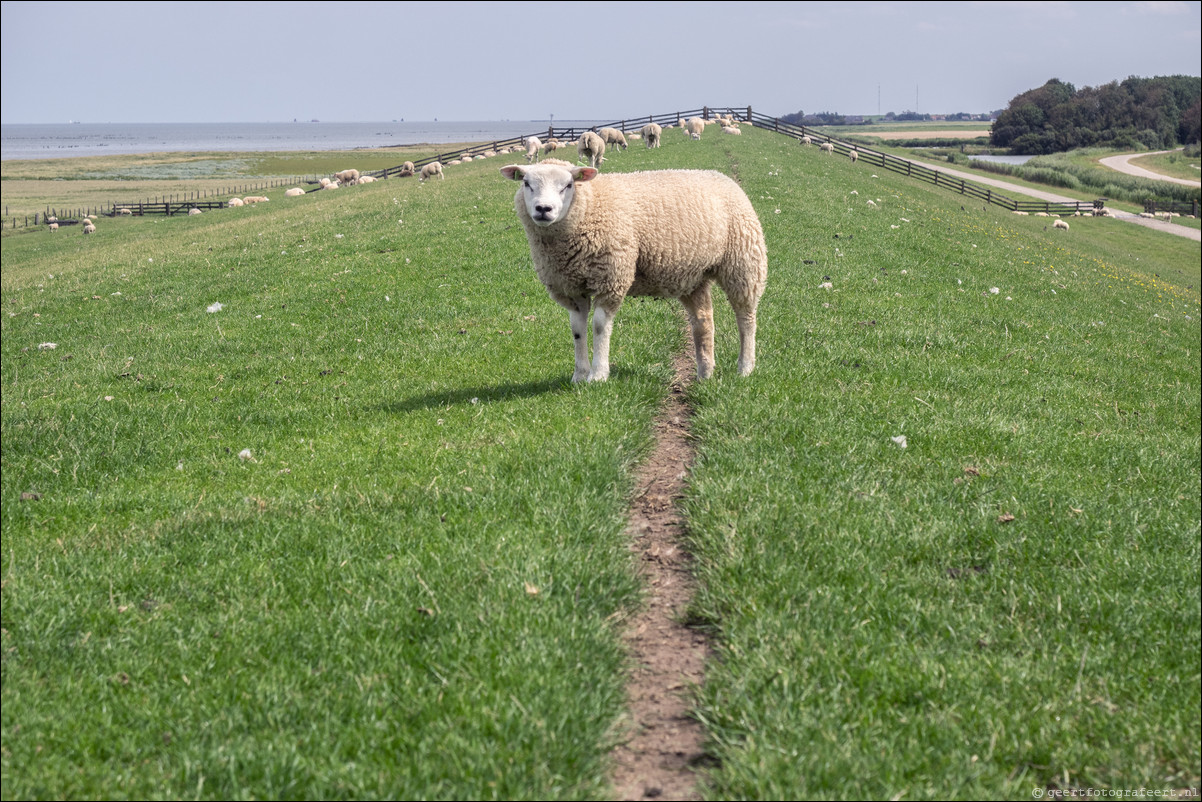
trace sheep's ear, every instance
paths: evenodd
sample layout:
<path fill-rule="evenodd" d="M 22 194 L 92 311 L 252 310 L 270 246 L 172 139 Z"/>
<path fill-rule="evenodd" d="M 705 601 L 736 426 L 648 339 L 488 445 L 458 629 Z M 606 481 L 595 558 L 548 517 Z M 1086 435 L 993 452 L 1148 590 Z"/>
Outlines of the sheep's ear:
<path fill-rule="evenodd" d="M 512 180 L 522 180 L 525 174 L 523 169 L 520 165 L 512 164 L 500 168 L 500 172 L 506 177 Z"/>
<path fill-rule="evenodd" d="M 577 181 L 589 181 L 596 177 L 599 173 L 597 169 L 590 167 L 577 167 L 572 170 L 573 178 Z"/>

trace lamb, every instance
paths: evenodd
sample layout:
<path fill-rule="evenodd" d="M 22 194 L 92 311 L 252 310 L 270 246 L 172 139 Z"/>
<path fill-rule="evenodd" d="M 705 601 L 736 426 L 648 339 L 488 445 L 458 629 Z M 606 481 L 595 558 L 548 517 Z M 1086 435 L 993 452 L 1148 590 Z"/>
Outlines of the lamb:
<path fill-rule="evenodd" d="M 296 188 L 291 188 L 285 191 L 284 196 L 287 197 L 294 197 L 301 196 L 305 194 L 305 190 L 303 188 L 295 187 Z"/>
<path fill-rule="evenodd" d="M 545 143 L 544 148 L 545 152 L 551 153 L 558 149 L 567 146 L 557 138 L 552 137 Z"/>
<path fill-rule="evenodd" d="M 51 222 L 48 227 L 49 231 L 54 232 L 59 229 L 59 224 L 56 222 Z"/>
<path fill-rule="evenodd" d="M 375 182 L 377 179 L 373 176 L 367 175 L 363 175 L 358 179 L 357 184 L 366 184 Z"/>
<path fill-rule="evenodd" d="M 359 181 L 360 173 L 357 169 L 348 169 L 336 173 L 334 177 L 340 184 L 348 186 L 353 186 Z"/>
<path fill-rule="evenodd" d="M 607 127 L 598 130 L 598 134 L 605 141 L 606 145 L 616 145 L 619 149 L 624 150 L 628 148 L 628 144 L 625 136 L 623 132 L 615 128 Z"/>
<path fill-rule="evenodd" d="M 798 140 L 800 144 L 808 146 L 812 144 L 812 138 L 808 135 L 802 135 Z"/>
<path fill-rule="evenodd" d="M 1063 220 L 1058 219 L 1053 222 L 1053 227 L 1057 229 L 1069 230 L 1069 224 Z"/>
<path fill-rule="evenodd" d="M 660 147 L 660 142 L 662 134 L 662 127 L 655 123 L 649 123 L 641 128 L 641 133 L 646 141 L 647 148 L 656 148 Z"/>
<path fill-rule="evenodd" d="M 587 160 L 591 168 L 598 168 L 604 160 L 604 153 L 606 149 L 605 141 L 597 134 L 591 131 L 584 131 L 577 143 L 578 157 L 582 160 Z"/>
<path fill-rule="evenodd" d="M 539 151 L 542 146 L 541 142 L 537 137 L 531 136 L 524 140 L 524 144 L 526 149 L 526 158 L 528 163 L 536 161 L 538 156 Z"/>
<path fill-rule="evenodd" d="M 427 164 L 422 167 L 419 181 L 425 181 L 436 175 L 442 180 L 445 180 L 442 163 L 435 161 Z"/>
<path fill-rule="evenodd" d="M 402 177 L 409 177 L 414 175 L 416 171 L 415 164 L 411 161 L 407 161 L 402 164 L 399 175 Z"/>
<path fill-rule="evenodd" d="M 504 176 L 522 182 L 515 196 L 515 210 L 526 232 L 535 269 L 553 300 L 568 310 L 575 349 L 573 382 L 606 380 L 609 375 L 609 346 L 614 318 L 626 295 L 680 298 L 690 319 L 698 378 L 708 378 L 714 370 L 712 282 L 720 284 L 735 311 L 740 335 L 739 373 L 747 376 L 755 367 L 756 310 L 768 277 L 766 247 L 761 224 L 747 196 L 733 180 L 715 171 L 672 170 L 600 175 L 596 169 L 550 159 L 537 166 L 508 165 L 500 169 Z M 590 305 L 594 305 L 592 363 L 588 357 L 588 321 Z"/>
<path fill-rule="evenodd" d="M 93 223 L 89 222 L 83 226 L 82 233 L 85 234 L 90 234 L 96 232 L 96 227 Z"/>

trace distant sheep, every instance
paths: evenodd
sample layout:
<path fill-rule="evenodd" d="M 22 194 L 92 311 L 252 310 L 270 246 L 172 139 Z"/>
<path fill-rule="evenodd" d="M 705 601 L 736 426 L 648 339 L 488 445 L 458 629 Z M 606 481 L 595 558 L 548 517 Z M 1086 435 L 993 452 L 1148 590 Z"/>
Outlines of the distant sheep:
<path fill-rule="evenodd" d="M 720 284 L 735 311 L 740 335 L 739 373 L 747 376 L 755 367 L 756 309 L 766 284 L 767 264 L 765 240 L 760 222 L 744 191 L 729 177 L 714 171 L 672 170 L 600 175 L 596 169 L 550 160 L 534 166 L 509 165 L 500 169 L 505 177 L 522 182 L 515 196 L 515 209 L 527 235 L 535 268 L 553 300 L 568 310 L 575 348 L 574 382 L 607 380 L 609 373 L 609 344 L 615 315 L 627 295 L 680 298 L 690 319 L 698 378 L 708 378 L 714 369 L 712 282 Z M 589 309 L 594 304 L 592 361 L 588 356 Z"/>
<path fill-rule="evenodd" d="M 427 164 L 422 167 L 419 181 L 420 180 L 424 182 L 436 175 L 442 180 L 445 180 L 442 164 L 436 161 Z"/>
<path fill-rule="evenodd" d="M 247 196 L 242 199 L 245 204 L 251 205 L 263 202 L 268 202 L 269 198 L 265 196 Z"/>
<path fill-rule="evenodd" d="M 528 163 L 537 161 L 539 152 L 542 146 L 541 142 L 536 136 L 531 136 L 524 139 L 524 144 L 526 151 L 526 158 Z"/>
<path fill-rule="evenodd" d="M 56 232 L 59 228 L 58 222 L 51 222 L 48 227 L 49 231 Z"/>
<path fill-rule="evenodd" d="M 544 151 L 547 153 L 551 153 L 560 148 L 566 147 L 565 143 L 554 137 L 551 137 L 544 145 Z"/>
<path fill-rule="evenodd" d="M 812 145 L 812 138 L 808 135 L 802 135 L 798 140 L 800 144 L 807 146 Z"/>
<path fill-rule="evenodd" d="M 578 156 L 582 161 L 587 161 L 592 168 L 598 168 L 603 161 L 606 148 L 604 140 L 597 134 L 591 131 L 584 131 L 577 143 Z"/>
<path fill-rule="evenodd" d="M 360 173 L 357 169 L 348 169 L 336 173 L 334 177 L 340 184 L 348 186 L 353 186 L 359 181 Z"/>
<path fill-rule="evenodd" d="M 824 142 L 819 145 L 819 148 L 824 151 L 829 155 L 833 154 L 834 150 L 834 145 L 830 142 Z"/>
<path fill-rule="evenodd" d="M 366 175 L 362 175 L 358 180 L 357 184 L 366 184 L 375 182 L 377 180 L 374 176 Z"/>
<path fill-rule="evenodd" d="M 1058 219 L 1053 222 L 1053 227 L 1057 229 L 1061 229 L 1067 231 L 1070 229 L 1069 224 L 1063 220 Z"/>
<path fill-rule="evenodd" d="M 128 216 L 132 215 L 132 210 L 126 207 L 123 207 L 118 210 L 119 215 L 124 216 Z"/>
<path fill-rule="evenodd" d="M 189 216 L 202 214 L 202 210 L 194 207 L 189 210 L 188 214 Z"/>
<path fill-rule="evenodd" d="M 701 118 L 695 117 L 687 120 L 687 128 L 690 134 L 696 134 L 698 139 L 705 127 L 705 122 Z"/>
<path fill-rule="evenodd" d="M 228 207 L 240 207 L 244 205 L 242 199 L 234 197 L 236 198 L 231 198 L 228 202 Z"/>
<path fill-rule="evenodd" d="M 721 129 L 723 133 L 731 135 L 741 135 L 741 130 L 734 126 L 723 126 Z"/>
<path fill-rule="evenodd" d="M 615 128 L 609 127 L 598 129 L 597 133 L 605 142 L 607 146 L 614 145 L 623 151 L 629 147 L 625 136 L 623 132 Z"/>
<path fill-rule="evenodd" d="M 297 187 L 295 188 L 291 188 L 285 191 L 284 196 L 287 197 L 294 197 L 301 196 L 305 194 L 305 189 Z"/>
<path fill-rule="evenodd" d="M 409 177 L 414 175 L 416 171 L 415 164 L 411 161 L 406 161 L 401 165 L 401 169 L 399 175 L 402 177 Z"/>
<path fill-rule="evenodd" d="M 96 226 L 90 222 L 89 222 L 83 226 L 82 231 L 83 234 L 93 234 L 96 230 Z"/>
<path fill-rule="evenodd" d="M 655 123 L 649 123 L 641 128 L 641 133 L 645 139 L 647 148 L 659 148 L 662 135 L 662 127 Z"/>
<path fill-rule="evenodd" d="M 849 151 L 849 156 L 850 160 L 854 163 L 858 160 L 858 153 L 854 148 Z"/>

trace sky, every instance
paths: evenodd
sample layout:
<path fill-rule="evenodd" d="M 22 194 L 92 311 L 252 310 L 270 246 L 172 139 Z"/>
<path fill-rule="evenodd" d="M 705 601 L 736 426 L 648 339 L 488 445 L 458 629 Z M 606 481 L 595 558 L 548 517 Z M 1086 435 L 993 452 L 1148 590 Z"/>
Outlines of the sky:
<path fill-rule="evenodd" d="M 232 2 L 193 2 L 179 3 L 3 2 L 0 24 L 0 109 L 3 123 L 104 122 L 266 122 L 318 119 L 325 121 L 430 121 L 618 119 L 712 106 L 750 107 L 762 114 L 837 112 L 842 114 L 987 112 L 1004 109 L 1014 96 L 1056 78 L 1082 89 L 1128 78 L 1202 73 L 1202 2 L 571 2 Z"/>

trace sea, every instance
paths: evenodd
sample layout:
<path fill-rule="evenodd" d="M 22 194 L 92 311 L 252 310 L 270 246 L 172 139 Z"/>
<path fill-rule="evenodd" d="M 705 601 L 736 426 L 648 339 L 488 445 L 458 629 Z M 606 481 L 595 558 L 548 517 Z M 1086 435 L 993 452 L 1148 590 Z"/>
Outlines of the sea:
<path fill-rule="evenodd" d="M 583 130 L 606 122 L 593 120 L 448 121 L 402 122 L 341 122 L 183 123 L 100 123 L 0 124 L 0 160 L 41 159 L 161 152 L 224 151 L 327 151 L 425 144 L 442 144 L 504 140 L 531 134 L 544 135 L 549 127 Z"/>

